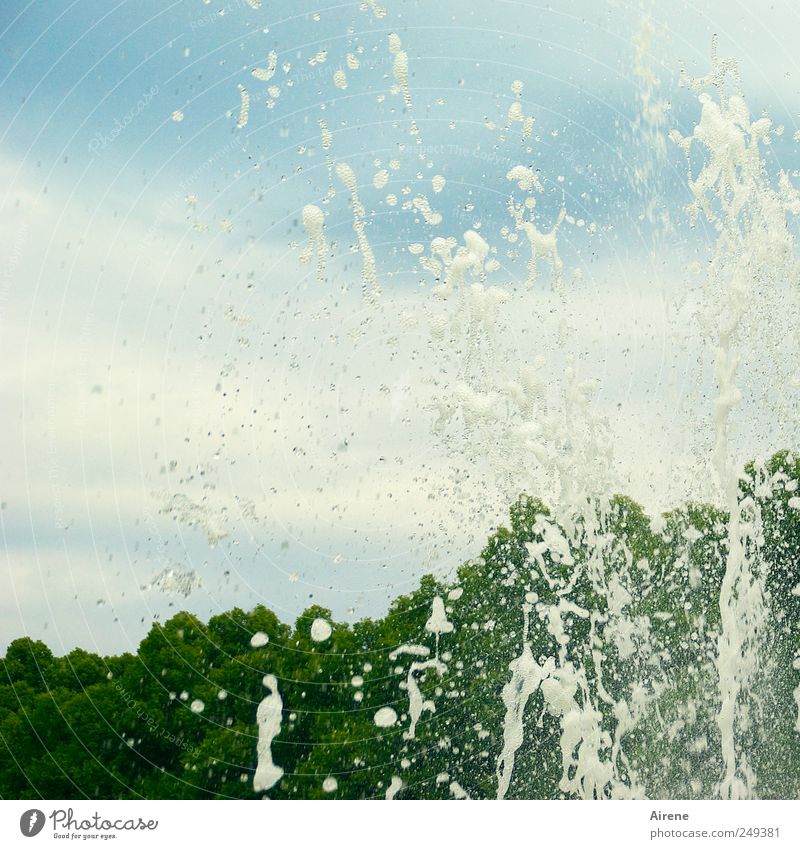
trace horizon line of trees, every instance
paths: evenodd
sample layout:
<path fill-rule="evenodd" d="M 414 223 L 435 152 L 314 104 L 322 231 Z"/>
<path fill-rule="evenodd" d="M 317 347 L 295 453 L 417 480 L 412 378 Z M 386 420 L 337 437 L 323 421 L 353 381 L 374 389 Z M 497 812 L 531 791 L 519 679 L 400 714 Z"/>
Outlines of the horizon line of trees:
<path fill-rule="evenodd" d="M 545 545 L 553 520 L 545 503 L 523 494 L 511 508 L 509 523 L 491 535 L 479 558 L 463 564 L 449 583 L 426 575 L 415 590 L 394 600 L 385 617 L 337 624 L 326 609 L 312 605 L 290 626 L 261 604 L 249 612 L 236 608 L 203 621 L 185 611 L 153 626 L 135 653 L 101 657 L 79 648 L 57 658 L 43 642 L 24 637 L 13 641 L 0 662 L 0 798 L 385 798 L 495 797 L 498 757 L 504 745 L 504 690 L 523 645 L 523 606 L 535 600 L 528 637 L 534 659 L 557 656 L 559 647 L 534 610 L 564 597 L 576 608 L 599 612 L 598 623 L 608 621 L 609 600 L 589 578 L 590 543 L 573 546 L 568 557 Z M 614 701 L 629 699 L 634 684 L 654 694 L 623 742 L 620 776 L 655 798 L 688 798 L 712 796 L 720 774 L 713 655 L 720 620 L 719 592 L 725 566 L 727 515 L 708 505 L 689 504 L 664 515 L 657 531 L 643 509 L 629 498 L 617 495 L 600 517 L 606 580 L 624 588 L 630 633 L 619 636 L 608 623 L 599 635 L 581 617 L 567 620 L 569 661 L 584 670 L 590 683 L 600 676 L 592 650 L 603 640 L 602 690 Z M 752 541 L 752 555 L 761 572 L 768 613 L 763 636 L 763 688 L 745 695 L 753 719 L 740 742 L 758 779 L 758 795 L 784 799 L 800 795 L 800 741 L 794 692 L 800 681 L 794 659 L 800 655 L 800 510 L 797 502 L 800 459 L 781 451 L 763 465 L 749 464 L 740 491 L 760 511 L 761 538 Z M 535 691 L 524 709 L 524 732 L 507 798 L 559 798 L 575 794 L 565 790 L 560 720 Z M 256 716 L 267 674 L 275 676 L 282 701 L 281 728 L 270 744 L 272 756 L 284 776 L 264 794 L 253 791 L 258 735 Z M 594 683 L 579 699 L 596 698 L 610 740 L 617 725 L 613 709 L 605 706 Z M 429 619 L 437 597 L 453 630 L 430 629 Z M 375 715 L 382 707 L 394 710 L 398 720 L 387 727 L 376 726 Z M 411 735 L 410 701 L 415 686 L 423 703 Z M 331 635 L 321 640 L 311 627 L 320 618 L 331 624 Z M 538 545 L 546 569 L 532 568 L 531 550 Z M 441 663 L 411 671 L 412 661 L 436 657 Z M 401 646 L 424 647 L 427 655 L 396 653 Z M 603 757 L 619 759 L 609 745 Z"/>

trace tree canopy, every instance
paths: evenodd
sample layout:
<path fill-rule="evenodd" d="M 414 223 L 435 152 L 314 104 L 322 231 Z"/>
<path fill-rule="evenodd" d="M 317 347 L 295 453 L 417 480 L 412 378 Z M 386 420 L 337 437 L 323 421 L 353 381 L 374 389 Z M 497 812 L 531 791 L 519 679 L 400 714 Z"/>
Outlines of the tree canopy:
<path fill-rule="evenodd" d="M 479 557 L 462 565 L 448 582 L 426 575 L 415 590 L 394 600 L 384 618 L 335 623 L 328 610 L 313 605 L 289 626 L 263 605 L 247 611 L 236 608 L 203 622 L 186 611 L 152 627 L 135 654 L 100 657 L 78 648 L 57 658 L 44 643 L 25 637 L 13 641 L 0 662 L 0 796 L 7 798 L 288 798 L 384 798 L 495 797 L 498 789 L 500 759 L 509 736 L 509 705 L 525 682 L 516 672 L 525 658 L 559 658 L 560 667 L 581 672 L 575 704 L 596 709 L 599 749 L 618 777 L 654 797 L 691 798 L 710 794 L 720 772 L 713 646 L 720 624 L 719 598 L 727 548 L 727 515 L 708 505 L 689 504 L 653 520 L 631 499 L 619 496 L 563 533 L 542 501 L 522 495 L 510 510 L 509 523 L 491 535 Z M 784 452 L 761 464 L 750 464 L 741 483 L 742 509 L 758 510 L 760 534 L 752 543 L 754 565 L 765 593 L 766 619 L 761 641 L 764 685 L 751 695 L 753 716 L 742 743 L 759 778 L 759 795 L 785 798 L 800 793 L 800 750 L 797 713 L 800 594 L 800 461 Z M 507 798 L 557 798 L 576 794 L 581 744 L 566 752 L 564 721 L 541 688 L 520 701 L 523 736 L 515 750 Z M 284 774 L 269 790 L 255 793 L 253 779 L 257 758 L 257 709 L 265 695 L 264 676 L 275 676 L 282 703 L 280 730 L 271 741 L 271 755 Z M 312 627 L 320 618 L 331 625 L 331 635 L 321 640 Z M 376 724 L 376 714 L 385 707 L 396 721 Z M 631 710 L 637 718 L 622 736 Z"/>

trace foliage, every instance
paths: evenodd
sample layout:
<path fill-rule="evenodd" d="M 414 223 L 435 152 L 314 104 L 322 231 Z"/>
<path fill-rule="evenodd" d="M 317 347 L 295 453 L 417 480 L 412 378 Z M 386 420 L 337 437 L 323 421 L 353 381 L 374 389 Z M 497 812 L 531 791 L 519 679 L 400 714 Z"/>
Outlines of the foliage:
<path fill-rule="evenodd" d="M 263 675 L 276 675 L 283 704 L 282 728 L 271 749 L 285 776 L 266 794 L 274 798 L 382 798 L 395 776 L 404 782 L 397 798 L 449 798 L 453 781 L 473 797 L 492 798 L 497 791 L 496 763 L 503 744 L 504 712 L 502 692 L 523 643 L 523 606 L 532 611 L 529 637 L 534 658 L 554 657 L 561 648 L 536 614 L 559 595 L 592 616 L 570 618 L 570 639 L 563 655 L 599 679 L 595 646 L 604 644 L 602 680 L 610 705 L 630 694 L 631 682 L 644 681 L 656 695 L 625 742 L 627 778 L 639 781 L 651 795 L 682 797 L 709 794 L 720 770 L 716 757 L 713 647 L 719 625 L 718 601 L 727 547 L 727 516 L 707 505 L 687 505 L 652 522 L 639 505 L 622 496 L 583 520 L 572 538 L 589 540 L 589 523 L 596 543 L 573 546 L 566 556 L 543 544 L 550 519 L 546 505 L 524 495 L 511 507 L 509 527 L 496 530 L 478 559 L 462 565 L 450 584 L 426 575 L 414 591 L 394 600 L 384 618 L 334 624 L 330 639 L 315 643 L 309 629 L 316 618 L 331 620 L 330 611 L 312 606 L 290 627 L 261 605 L 248 612 L 235 608 L 204 623 L 185 611 L 152 628 L 135 653 L 103 658 L 79 649 L 55 658 L 46 645 L 26 637 L 13 641 L 0 663 L 0 794 L 4 798 L 253 798 L 258 704 L 264 696 Z M 751 746 L 763 796 L 796 796 L 800 787 L 800 756 L 793 694 L 800 680 L 797 668 L 800 568 L 799 461 L 783 452 L 764 464 L 747 466 L 741 494 L 761 511 L 763 534 L 756 547 L 771 619 L 765 637 L 764 686 Z M 510 797 L 556 798 L 562 795 L 559 719 L 547 710 L 539 691 L 526 704 L 524 741 L 517 754 Z M 436 708 L 421 713 L 414 738 L 409 738 L 409 666 L 415 657 L 393 651 L 411 644 L 426 647 L 444 666 L 424 669 L 412 679 Z M 436 596 L 444 600 L 453 631 L 437 635 L 425 628 Z M 630 633 L 617 633 L 609 611 L 622 597 Z M 374 713 L 390 705 L 400 718 L 391 728 L 376 727 Z M 532 547 L 539 545 L 543 568 L 532 568 Z M 249 643 L 257 631 L 270 639 L 257 649 Z M 603 714 L 604 727 L 614 728 L 611 707 Z M 325 792 L 323 780 L 335 776 L 336 790 Z M 590 576 L 599 569 L 605 594 Z"/>

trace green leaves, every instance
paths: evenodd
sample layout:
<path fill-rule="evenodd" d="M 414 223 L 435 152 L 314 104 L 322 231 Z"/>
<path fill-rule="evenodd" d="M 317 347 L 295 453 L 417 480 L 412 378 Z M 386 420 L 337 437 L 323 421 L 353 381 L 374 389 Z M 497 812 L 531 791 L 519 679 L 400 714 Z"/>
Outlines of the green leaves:
<path fill-rule="evenodd" d="M 426 575 L 415 590 L 394 600 L 384 618 L 334 623 L 330 611 L 313 605 L 290 627 L 261 605 L 248 612 L 237 608 L 211 618 L 207 624 L 185 611 L 152 628 L 135 655 L 101 658 L 79 648 L 57 659 L 43 643 L 25 638 L 13 641 L 0 664 L 0 795 L 6 798 L 64 797 L 123 798 L 253 798 L 258 706 L 265 694 L 263 676 L 275 675 L 283 704 L 280 732 L 272 742 L 272 757 L 285 774 L 266 794 L 274 798 L 381 798 L 402 779 L 397 799 L 450 797 L 453 781 L 475 798 L 493 797 L 497 791 L 496 763 L 503 744 L 504 710 L 501 694 L 523 645 L 523 609 L 528 610 L 530 651 L 537 662 L 560 655 L 584 671 L 589 685 L 577 700 L 596 699 L 609 735 L 617 726 L 616 703 L 648 688 L 653 695 L 623 742 L 625 777 L 635 774 L 652 795 L 681 791 L 686 797 L 711 792 L 717 773 L 715 644 L 719 623 L 719 595 L 727 549 L 727 515 L 708 505 L 689 504 L 654 521 L 631 499 L 619 495 L 607 505 L 589 505 L 567 530 L 556 523 L 542 501 L 522 495 L 510 510 L 510 522 L 492 535 L 478 558 L 461 565 L 452 583 Z M 792 794 L 800 782 L 800 758 L 793 693 L 800 680 L 793 663 L 800 647 L 800 503 L 797 499 L 800 461 L 784 451 L 764 464 L 747 466 L 740 490 L 762 513 L 762 536 L 753 557 L 764 578 L 771 618 L 764 648 L 764 693 L 754 694 L 752 756 L 764 795 Z M 558 797 L 562 762 L 560 723 L 536 690 L 525 704 L 524 727 L 508 798 Z M 558 606 L 568 642 L 559 644 L 545 621 Z M 435 604 L 452 628 L 425 628 Z M 380 708 L 392 708 L 398 720 L 380 728 L 374 718 Z"/>

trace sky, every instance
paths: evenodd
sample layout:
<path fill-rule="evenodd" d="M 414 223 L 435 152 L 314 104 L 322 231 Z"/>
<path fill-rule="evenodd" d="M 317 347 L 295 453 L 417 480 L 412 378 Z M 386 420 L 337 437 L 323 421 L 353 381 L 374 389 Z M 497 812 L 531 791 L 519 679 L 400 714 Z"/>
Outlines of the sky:
<path fill-rule="evenodd" d="M 21 634 L 46 640 L 58 654 L 77 645 L 104 652 L 134 648 L 153 622 L 186 607 L 201 616 L 264 602 L 288 622 L 313 602 L 328 607 L 338 619 L 380 614 L 428 570 L 445 577 L 479 550 L 517 492 L 536 488 L 536 477 L 499 481 L 493 467 L 506 450 L 494 433 L 471 439 L 434 431 L 432 407 L 444 381 L 458 372 L 460 350 L 443 357 L 428 333 L 433 282 L 409 246 L 475 229 L 496 249 L 495 283 L 515 291 L 515 308 L 502 315 L 491 369 L 545 356 L 554 392 L 570 356 L 598 386 L 594 409 L 609 419 L 619 486 L 655 511 L 716 493 L 708 464 L 714 391 L 711 361 L 697 316 L 714 228 L 688 220 L 688 162 L 666 133 L 690 134 L 700 112 L 696 94 L 679 81 L 709 72 L 713 34 L 721 56 L 735 56 L 750 112 L 784 127 L 765 153 L 769 174 L 797 169 L 800 14 L 793 4 L 566 2 L 401 2 L 313 5 L 188 0 L 6 2 L 0 10 L 0 214 L 5 250 L 0 261 L 0 506 L 0 651 Z M 745 393 L 733 441 L 742 459 L 785 447 L 796 432 L 796 398 L 786 392 L 794 300 L 777 288 L 762 297 L 772 339 L 752 339 L 741 378 Z M 549 227 L 564 206 L 570 216 L 557 230 L 567 294 L 558 295 L 543 264 L 533 292 L 525 289 L 526 254 L 506 239 L 509 170 L 519 163 L 534 167 L 543 185 L 536 212 Z M 331 164 L 348 162 L 357 177 L 382 293 L 378 306 L 364 303 L 352 206 Z M 299 260 L 307 238 L 300 221 L 306 203 L 323 207 L 330 250 L 324 275 Z M 396 90 L 388 34 L 396 32 L 409 56 L 409 105 Z M 523 83 L 520 106 L 536 120 L 531 140 L 505 127 L 515 79 Z M 435 226 L 404 206 L 423 186 L 443 222 Z M 642 95 L 663 106 L 663 121 L 652 126 L 642 119 Z M 268 66 L 271 50 L 278 54 L 274 78 L 260 82 L 251 71 Z M 241 85 L 250 95 L 249 120 L 241 125 Z M 319 120 L 332 132 L 330 150 L 323 145 Z M 429 188 L 434 174 L 447 180 L 440 194 Z M 387 184 L 377 189 L 372 177 L 385 168 Z"/>

